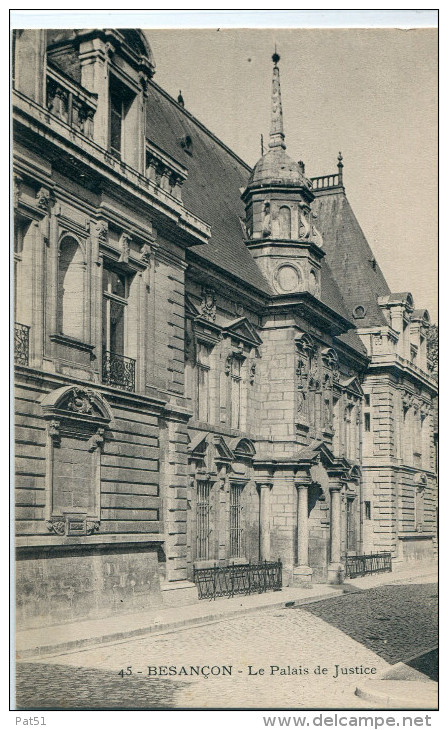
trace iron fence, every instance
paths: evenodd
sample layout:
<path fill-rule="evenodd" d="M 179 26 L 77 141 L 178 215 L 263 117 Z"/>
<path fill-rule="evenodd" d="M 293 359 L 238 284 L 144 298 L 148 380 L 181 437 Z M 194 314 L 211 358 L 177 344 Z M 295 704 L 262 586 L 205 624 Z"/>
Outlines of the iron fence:
<path fill-rule="evenodd" d="M 14 363 L 21 365 L 29 365 L 29 333 L 30 327 L 19 323 L 15 323 L 14 328 Z"/>
<path fill-rule="evenodd" d="M 108 385 L 132 392 L 135 392 L 135 360 L 109 351 L 103 350 L 102 375 L 102 382 Z"/>
<path fill-rule="evenodd" d="M 390 552 L 379 552 L 381 553 L 349 556 L 346 556 L 345 561 L 345 565 L 346 577 L 353 578 L 375 573 L 388 572 L 392 572 L 392 558 Z"/>
<path fill-rule="evenodd" d="M 228 565 L 194 569 L 194 581 L 197 586 L 199 599 L 206 599 L 213 600 L 219 597 L 239 595 L 248 595 L 252 593 L 263 593 L 269 591 L 278 591 L 282 589 L 282 564 L 280 560 L 274 562 L 266 562 Z"/>

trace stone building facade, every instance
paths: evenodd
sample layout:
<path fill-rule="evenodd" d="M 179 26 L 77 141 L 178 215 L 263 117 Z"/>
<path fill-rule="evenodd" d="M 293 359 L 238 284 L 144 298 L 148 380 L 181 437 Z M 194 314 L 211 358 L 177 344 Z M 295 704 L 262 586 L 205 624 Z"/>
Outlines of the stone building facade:
<path fill-rule="evenodd" d="M 20 626 L 36 626 L 196 600 L 193 567 L 282 559 L 284 583 L 339 581 L 344 569 L 344 555 L 390 550 L 395 561 L 433 558 L 435 546 L 436 492 L 431 401 L 437 391 L 426 366 L 425 335 L 430 320 L 426 311 L 415 309 L 411 294 L 391 294 L 345 196 L 341 155 L 337 173 L 309 180 L 304 165 L 287 156 L 283 128 L 278 55 L 274 55 L 269 148 L 252 170 L 153 80 L 156 65 L 144 34 L 136 30 L 91 29 L 66 31 L 16 30 L 13 42 L 15 324 L 17 621 Z"/>

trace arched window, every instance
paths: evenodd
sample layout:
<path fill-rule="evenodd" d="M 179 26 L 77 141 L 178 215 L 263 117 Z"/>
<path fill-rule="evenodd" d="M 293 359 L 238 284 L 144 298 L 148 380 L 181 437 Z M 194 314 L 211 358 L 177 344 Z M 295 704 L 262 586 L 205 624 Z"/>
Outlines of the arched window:
<path fill-rule="evenodd" d="M 286 206 L 282 206 L 279 210 L 278 220 L 279 224 L 279 238 L 290 239 L 291 237 L 291 212 L 290 208 Z"/>
<path fill-rule="evenodd" d="M 60 243 L 59 256 L 58 285 L 58 328 L 60 333 L 82 341 L 84 333 L 84 319 L 83 315 L 84 303 L 84 278 L 85 266 L 82 252 L 77 240 L 70 236 L 66 236 Z"/>

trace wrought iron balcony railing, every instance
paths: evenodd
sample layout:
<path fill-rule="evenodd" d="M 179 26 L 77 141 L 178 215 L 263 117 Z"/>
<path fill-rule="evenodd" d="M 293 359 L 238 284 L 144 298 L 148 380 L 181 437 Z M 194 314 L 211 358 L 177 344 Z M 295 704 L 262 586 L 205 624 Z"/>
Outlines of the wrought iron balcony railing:
<path fill-rule="evenodd" d="M 74 129 L 90 139 L 93 139 L 93 133 L 94 117 L 96 109 L 96 95 L 91 94 L 81 87 L 55 70 L 48 68 L 47 77 L 47 109 L 54 115 Z"/>
<path fill-rule="evenodd" d="M 135 392 L 135 360 L 103 349 L 102 366 L 102 382 L 108 385 L 132 392 Z"/>
<path fill-rule="evenodd" d="M 15 323 L 14 328 L 14 360 L 15 364 L 25 365 L 29 365 L 29 333 L 30 327 L 19 323 Z"/>

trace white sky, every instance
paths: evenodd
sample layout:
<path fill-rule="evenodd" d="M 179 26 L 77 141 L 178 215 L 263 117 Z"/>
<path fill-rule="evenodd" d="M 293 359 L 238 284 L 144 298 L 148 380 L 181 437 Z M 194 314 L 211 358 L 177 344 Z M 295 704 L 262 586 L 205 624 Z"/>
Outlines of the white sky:
<path fill-rule="evenodd" d="M 186 108 L 252 166 L 260 155 L 260 133 L 266 140 L 269 132 L 271 57 L 275 42 L 281 57 L 280 65 L 284 121 L 288 154 L 295 159 L 303 159 L 309 176 L 336 172 L 338 150 L 344 155 L 344 181 L 348 197 L 392 291 L 412 291 L 417 308 L 428 308 L 432 321 L 437 319 L 437 29 L 400 30 L 399 29 L 217 29 L 147 30 L 157 67 L 155 80 L 175 98 L 181 88 Z"/>

